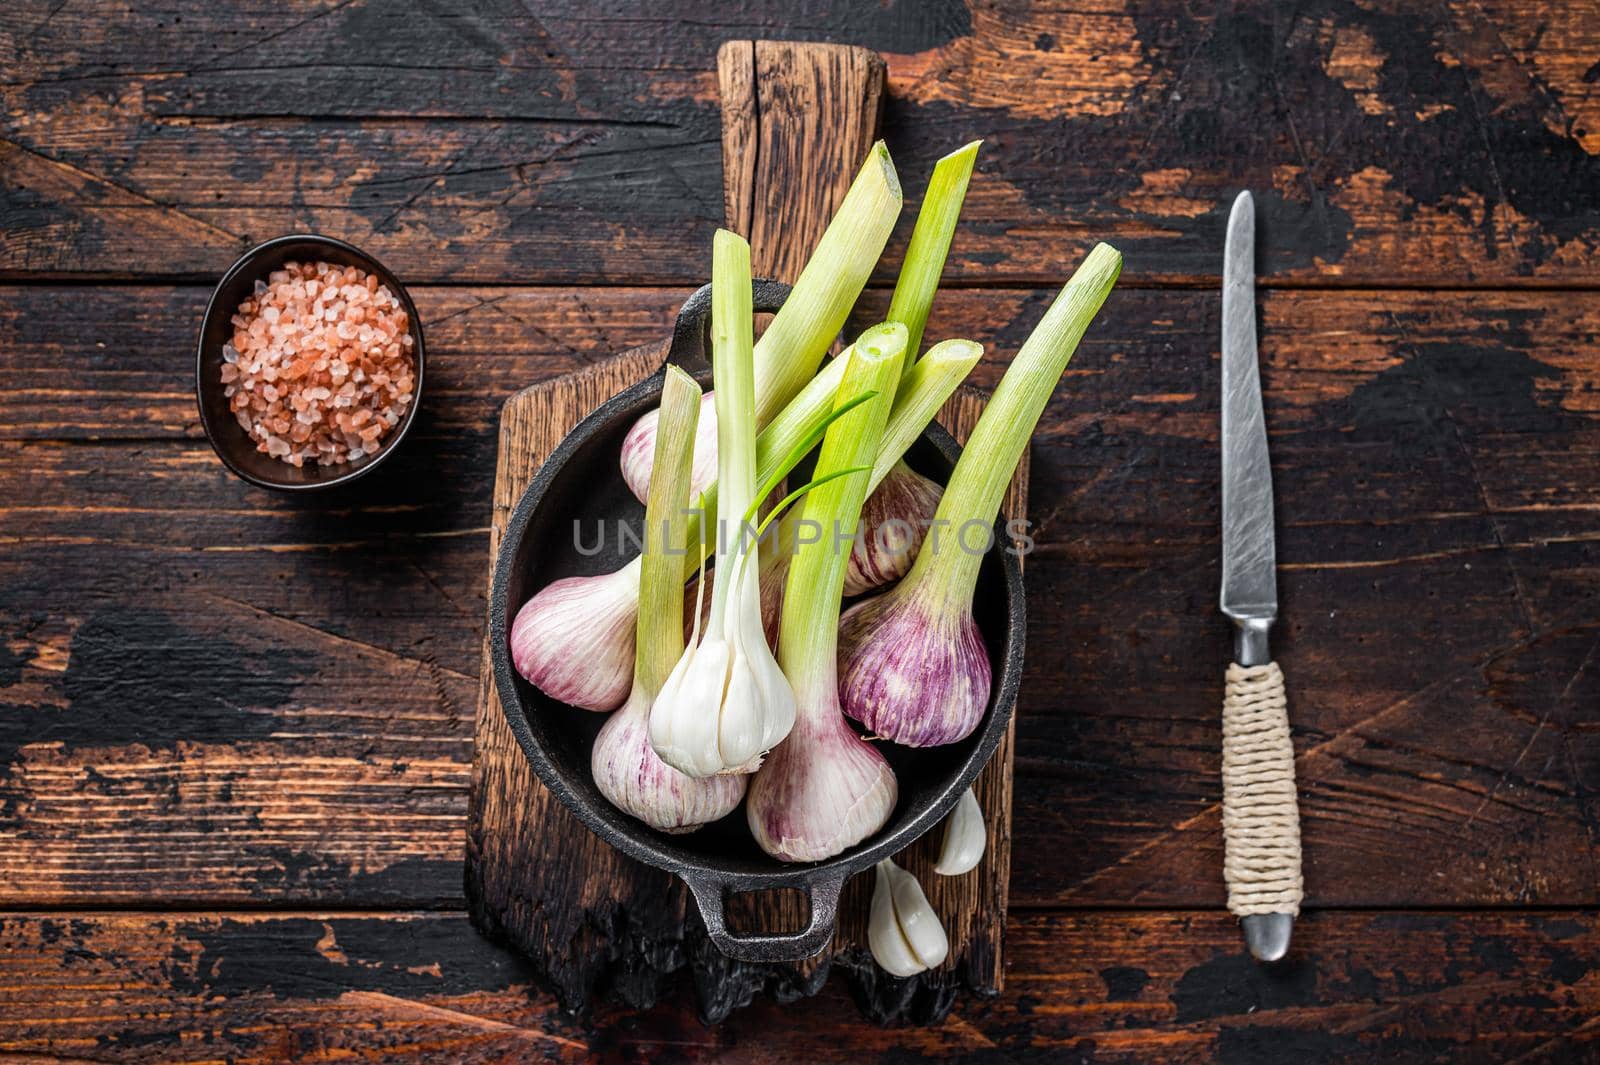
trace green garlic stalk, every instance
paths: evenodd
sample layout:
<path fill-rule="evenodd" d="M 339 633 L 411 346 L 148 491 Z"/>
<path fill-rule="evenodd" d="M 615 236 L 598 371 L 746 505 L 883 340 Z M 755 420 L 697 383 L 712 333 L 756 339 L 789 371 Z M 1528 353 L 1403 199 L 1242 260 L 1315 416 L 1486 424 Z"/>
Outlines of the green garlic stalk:
<path fill-rule="evenodd" d="M 795 698 L 765 639 L 761 623 L 756 542 L 744 516 L 753 508 L 756 497 L 757 444 L 753 363 L 750 248 L 740 236 L 720 229 L 715 236 L 713 266 L 713 359 L 718 435 L 720 511 L 716 540 L 716 580 L 705 635 L 687 647 L 650 709 L 650 743 L 667 764 L 695 778 L 754 771 L 767 751 L 787 736 L 795 717 Z M 742 556 L 748 564 L 734 565 Z"/>
<path fill-rule="evenodd" d="M 660 427 L 656 442 L 656 469 L 646 510 L 645 543 L 639 586 L 639 606 L 632 688 L 628 700 L 601 728 L 591 752 L 591 770 L 598 789 L 613 805 L 657 829 L 671 833 L 687 832 L 725 816 L 737 806 L 746 790 L 744 777 L 717 777 L 701 780 L 689 778 L 662 761 L 649 744 L 649 713 L 651 704 L 684 646 L 681 623 L 684 591 L 676 554 L 684 549 L 693 432 L 699 407 L 700 388 L 678 367 L 668 367 L 663 387 Z"/>
<path fill-rule="evenodd" d="M 878 261 L 899 216 L 903 200 L 898 176 L 886 146 L 880 141 L 873 146 L 825 232 L 792 287 L 792 292 L 754 347 L 754 385 L 755 423 L 758 429 L 766 426 L 815 375 L 822 359 L 838 335 Z M 655 421 L 654 411 L 636 423 L 625 438 L 620 459 L 623 477 L 638 498 L 645 498 Z M 697 493 L 709 484 L 717 469 L 715 416 L 708 403 L 703 403 L 697 432 L 692 492 Z"/>
<path fill-rule="evenodd" d="M 952 240 L 981 141 L 975 141 L 940 159 L 935 166 L 895 288 L 887 318 L 907 326 L 909 339 L 905 372 L 908 377 L 920 363 L 914 363 Z M 863 510 L 864 535 L 854 546 L 845 586 L 846 596 L 855 596 L 903 577 L 913 562 L 943 492 L 937 483 L 896 461 L 873 492 Z"/>
<path fill-rule="evenodd" d="M 845 712 L 875 734 L 909 746 L 929 746 L 959 741 L 976 729 L 988 705 L 991 680 L 988 652 L 972 616 L 971 605 L 981 565 L 993 541 L 993 526 L 1008 485 L 1038 421 L 1069 360 L 1120 275 L 1121 255 L 1102 243 L 1091 251 L 1014 359 L 973 430 L 939 503 L 932 538 L 903 581 L 888 592 L 853 606 L 840 621 L 840 700 Z"/>
<path fill-rule="evenodd" d="M 768 756 L 748 792 L 747 819 L 759 846 L 784 861 L 816 861 L 836 854 L 879 830 L 892 812 L 898 790 L 894 776 L 883 756 L 857 736 L 840 715 L 837 694 L 837 622 L 849 546 L 866 495 L 872 465 L 889 419 L 894 389 L 900 380 L 907 333 L 903 325 L 889 323 L 869 329 L 856 343 L 837 396 L 841 405 L 871 394 L 829 427 L 816 464 L 816 486 L 805 499 L 799 550 L 791 566 L 785 590 L 778 657 L 798 701 L 798 712 L 793 731 Z"/>

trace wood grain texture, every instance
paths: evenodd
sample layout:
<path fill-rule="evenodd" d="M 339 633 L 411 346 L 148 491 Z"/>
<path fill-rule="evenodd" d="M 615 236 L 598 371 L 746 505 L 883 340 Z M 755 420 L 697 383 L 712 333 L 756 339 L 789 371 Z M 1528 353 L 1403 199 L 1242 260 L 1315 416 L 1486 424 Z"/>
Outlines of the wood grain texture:
<path fill-rule="evenodd" d="M 342 498 L 308 503 L 253 490 L 229 476 L 198 437 L 186 356 L 207 292 L 201 288 L 0 286 L 0 494 L 0 905 L 294 904 L 427 905 L 458 898 L 499 405 L 525 383 L 567 373 L 663 333 L 686 290 L 419 289 L 433 360 L 418 433 L 389 466 Z M 1262 297 L 1263 378 L 1278 486 L 1286 667 L 1290 672 L 1313 906 L 1598 905 L 1596 692 L 1600 677 L 1600 425 L 1596 409 L 1600 298 L 1586 293 L 1269 292 Z M 1014 905 L 1220 907 L 1216 698 L 1228 632 L 1217 616 L 1217 299 L 1212 292 L 1118 289 L 1068 370 L 1031 449 L 1030 652 L 1018 715 Z M 929 335 L 969 335 L 991 346 L 975 383 L 989 388 L 1048 303 L 1050 291 L 1008 289 L 943 293 Z M 874 289 L 864 315 L 881 314 L 889 294 Z"/>
<path fill-rule="evenodd" d="M 1131 282 L 1216 280 L 1225 204 L 1241 186 L 1257 191 L 1263 273 L 1270 281 L 1430 285 L 1590 284 L 1600 231 L 1600 82 L 1592 76 L 1600 30 L 1588 1 L 1447 0 L 1439 2 L 1109 0 L 1103 3 L 816 0 L 802 9 L 733 0 L 708 19 L 697 0 L 586 6 L 566 0 L 476 0 L 444 7 L 379 0 L 111 5 L 16 0 L 0 9 L 0 185 L 0 269 L 12 275 L 216 277 L 249 242 L 304 228 L 352 239 L 411 281 L 694 285 L 704 271 L 699 252 L 725 214 L 719 179 L 718 45 L 757 37 L 849 41 L 888 58 L 888 139 L 913 204 L 936 158 L 970 139 L 985 139 L 950 269 L 960 283 L 1044 285 L 1099 238 L 1121 247 Z M 909 237 L 909 211 L 889 261 Z"/>
<path fill-rule="evenodd" d="M 8 915 L 0 916 L 0 1051 L 10 1059 L 146 1062 L 375 1060 L 388 1062 L 641 1061 L 752 1063 L 948 1060 L 1146 1065 L 1155 1060 L 1253 1065 L 1383 1062 L 1395 1065 L 1562 1065 L 1591 1060 L 1600 1050 L 1600 923 L 1593 914 L 1332 912 L 1305 914 L 1296 930 L 1303 949 L 1284 966 L 1258 967 L 1242 954 L 1234 920 L 1221 913 L 1018 914 L 1009 924 L 1010 985 L 998 1000 L 963 999 L 943 1022 L 924 1027 L 881 1026 L 859 1016 L 841 989 L 790 1003 L 758 1002 L 714 1028 L 691 1018 L 685 993 L 642 1013 L 603 1007 L 576 1018 L 536 991 L 517 958 L 477 937 L 461 913 L 9 914 Z"/>
<path fill-rule="evenodd" d="M 762 40 L 726 42 L 717 53 L 719 96 L 721 106 L 725 225 L 750 241 L 753 275 L 794 283 L 849 188 L 838 175 L 854 176 L 875 140 L 885 93 L 884 59 L 865 48 Z"/>
<path fill-rule="evenodd" d="M 490 647 L 483 650 L 467 837 L 467 897 L 479 928 L 517 947 L 570 1008 L 586 1008 L 593 997 L 610 995 L 632 1006 L 648 1006 L 670 990 L 681 969 L 694 988 L 702 1016 L 719 1021 L 765 988 L 783 998 L 820 992 L 832 967 L 847 971 L 872 1015 L 937 1017 L 950 1008 L 962 986 L 984 994 L 998 993 L 1004 978 L 1001 950 L 1010 866 L 1013 726 L 974 786 L 985 812 L 991 844 L 979 869 L 966 877 L 937 877 L 931 870 L 938 849 L 937 831 L 900 855 L 901 863 L 920 876 L 952 944 L 947 962 L 933 973 L 899 982 L 878 974 L 865 949 L 871 878 L 867 873 L 850 880 L 840 901 L 838 935 L 818 959 L 795 965 L 754 965 L 723 958 L 709 943 L 684 886 L 677 878 L 624 857 L 585 828 L 535 777 L 510 730 L 493 683 Z M 666 353 L 660 346 L 636 350 L 591 369 L 524 390 L 503 408 L 489 559 L 495 558 L 505 522 L 544 459 L 590 409 L 654 371 Z M 742 929 L 803 928 L 805 912 L 791 893 L 745 896 L 729 909 Z M 982 397 L 968 393 L 952 398 L 940 418 L 963 441 L 982 410 Z M 1027 464 L 1024 460 L 1005 503 L 1008 518 L 1025 515 Z"/>
<path fill-rule="evenodd" d="M 0 277 L 0 351 L 0 906 L 73 912 L 0 914 L 0 1055 L 10 1060 L 986 1060 L 1126 1062 L 1577 1062 L 1598 1058 L 1594 968 L 1600 888 L 1600 379 L 1596 378 L 1600 24 L 1587 0 L 1303 0 L 888 1 L 575 3 L 571 0 L 257 0 L 139 4 L 16 0 L 0 6 Z M 722 222 L 718 46 L 757 37 L 853 42 L 887 57 L 885 134 L 907 188 L 907 212 L 878 280 L 890 280 L 933 160 L 959 143 L 986 140 L 931 330 L 993 342 L 977 383 L 990 386 L 1073 260 L 1100 238 L 1126 253 L 1125 278 L 1048 409 L 1034 447 L 1029 666 L 1019 710 L 1008 991 L 996 1001 L 963 998 L 939 1025 L 886 1029 L 861 1019 L 838 980 L 803 1002 L 756 1001 L 713 1030 L 698 1024 L 688 986 L 641 1014 L 605 1006 L 575 1021 L 458 913 L 499 407 L 510 394 L 662 336 Z M 337 500 L 293 501 L 248 489 L 224 473 L 198 434 L 187 356 L 209 286 L 248 242 L 303 228 L 356 240 L 413 283 L 434 355 L 422 422 L 396 462 Z M 1283 596 L 1311 894 L 1289 968 L 1246 964 L 1217 877 L 1215 674 L 1228 640 L 1216 616 L 1216 281 L 1225 203 L 1240 186 L 1255 189 L 1262 219 L 1262 354 L 1278 491 Z"/>

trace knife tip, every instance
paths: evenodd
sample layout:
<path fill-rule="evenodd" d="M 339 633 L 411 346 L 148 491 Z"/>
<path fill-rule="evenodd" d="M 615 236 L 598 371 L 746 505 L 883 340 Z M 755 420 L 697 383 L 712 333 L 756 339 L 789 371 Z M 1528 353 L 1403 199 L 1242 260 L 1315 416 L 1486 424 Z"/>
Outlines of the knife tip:
<path fill-rule="evenodd" d="M 1233 203 L 1231 210 L 1233 214 L 1237 215 L 1241 212 L 1250 212 L 1253 216 L 1253 196 L 1249 190 L 1245 189 L 1238 193 Z"/>

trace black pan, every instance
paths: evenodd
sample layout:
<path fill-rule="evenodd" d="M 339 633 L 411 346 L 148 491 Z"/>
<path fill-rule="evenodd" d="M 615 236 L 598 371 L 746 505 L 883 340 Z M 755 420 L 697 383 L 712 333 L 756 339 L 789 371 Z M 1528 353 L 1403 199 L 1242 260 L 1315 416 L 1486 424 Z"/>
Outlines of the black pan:
<path fill-rule="evenodd" d="M 921 750 L 881 744 L 899 779 L 899 801 L 886 827 L 863 843 L 823 862 L 800 864 L 783 863 L 761 852 L 747 829 L 743 807 L 718 822 L 684 836 L 659 833 L 616 809 L 597 791 L 590 774 L 590 749 L 605 716 L 557 702 L 522 679 L 512 666 L 507 638 L 516 612 L 538 589 L 562 577 L 607 573 L 630 561 L 616 535 L 606 536 L 599 554 L 583 555 L 575 548 L 572 523 L 579 520 L 589 551 L 596 521 L 624 519 L 642 526 L 643 509 L 624 484 L 617 464 L 622 439 L 637 418 L 658 405 L 665 368 L 605 402 L 570 432 L 542 466 L 512 513 L 497 558 L 489 612 L 494 674 L 501 703 L 511 729 L 539 779 L 593 832 L 631 857 L 679 876 L 692 891 L 712 942 L 728 957 L 757 962 L 795 961 L 818 954 L 833 936 L 839 894 L 847 878 L 906 848 L 943 819 L 989 759 L 1005 733 L 1014 706 L 1022 670 L 1025 612 L 1020 566 L 1001 525 L 981 571 L 974 604 L 975 617 L 987 641 L 994 677 L 991 708 L 977 730 L 960 743 Z M 793 933 L 735 934 L 726 927 L 723 908 L 726 893 L 796 888 L 810 899 L 808 927 Z M 707 379 L 710 285 L 695 292 L 680 310 L 667 359 Z M 911 467 L 943 483 L 961 450 L 944 430 L 933 424 L 905 456 Z M 789 292 L 785 284 L 757 280 L 753 301 L 757 311 L 776 311 Z"/>

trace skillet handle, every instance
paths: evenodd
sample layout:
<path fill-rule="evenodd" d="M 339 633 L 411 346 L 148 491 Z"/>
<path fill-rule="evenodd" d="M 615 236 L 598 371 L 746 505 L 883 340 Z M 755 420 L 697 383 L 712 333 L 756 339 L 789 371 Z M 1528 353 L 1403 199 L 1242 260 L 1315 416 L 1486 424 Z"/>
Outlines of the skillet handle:
<path fill-rule="evenodd" d="M 709 283 L 694 291 L 681 307 L 676 322 L 666 361 L 694 374 L 709 367 L 711 316 L 711 287 Z M 790 293 L 792 286 L 780 281 L 758 278 L 752 280 L 752 304 L 756 313 L 773 313 L 780 309 Z"/>
<path fill-rule="evenodd" d="M 740 961 L 762 963 L 799 961 L 818 955 L 828 944 L 834 935 L 839 897 L 847 875 L 841 872 L 815 881 L 800 875 L 791 883 L 781 885 L 805 891 L 810 905 L 810 922 L 803 931 L 792 933 L 764 933 L 741 935 L 730 932 L 726 926 L 724 908 L 725 893 L 733 884 L 710 873 L 694 871 L 681 874 L 694 896 L 711 941 L 727 957 Z"/>

